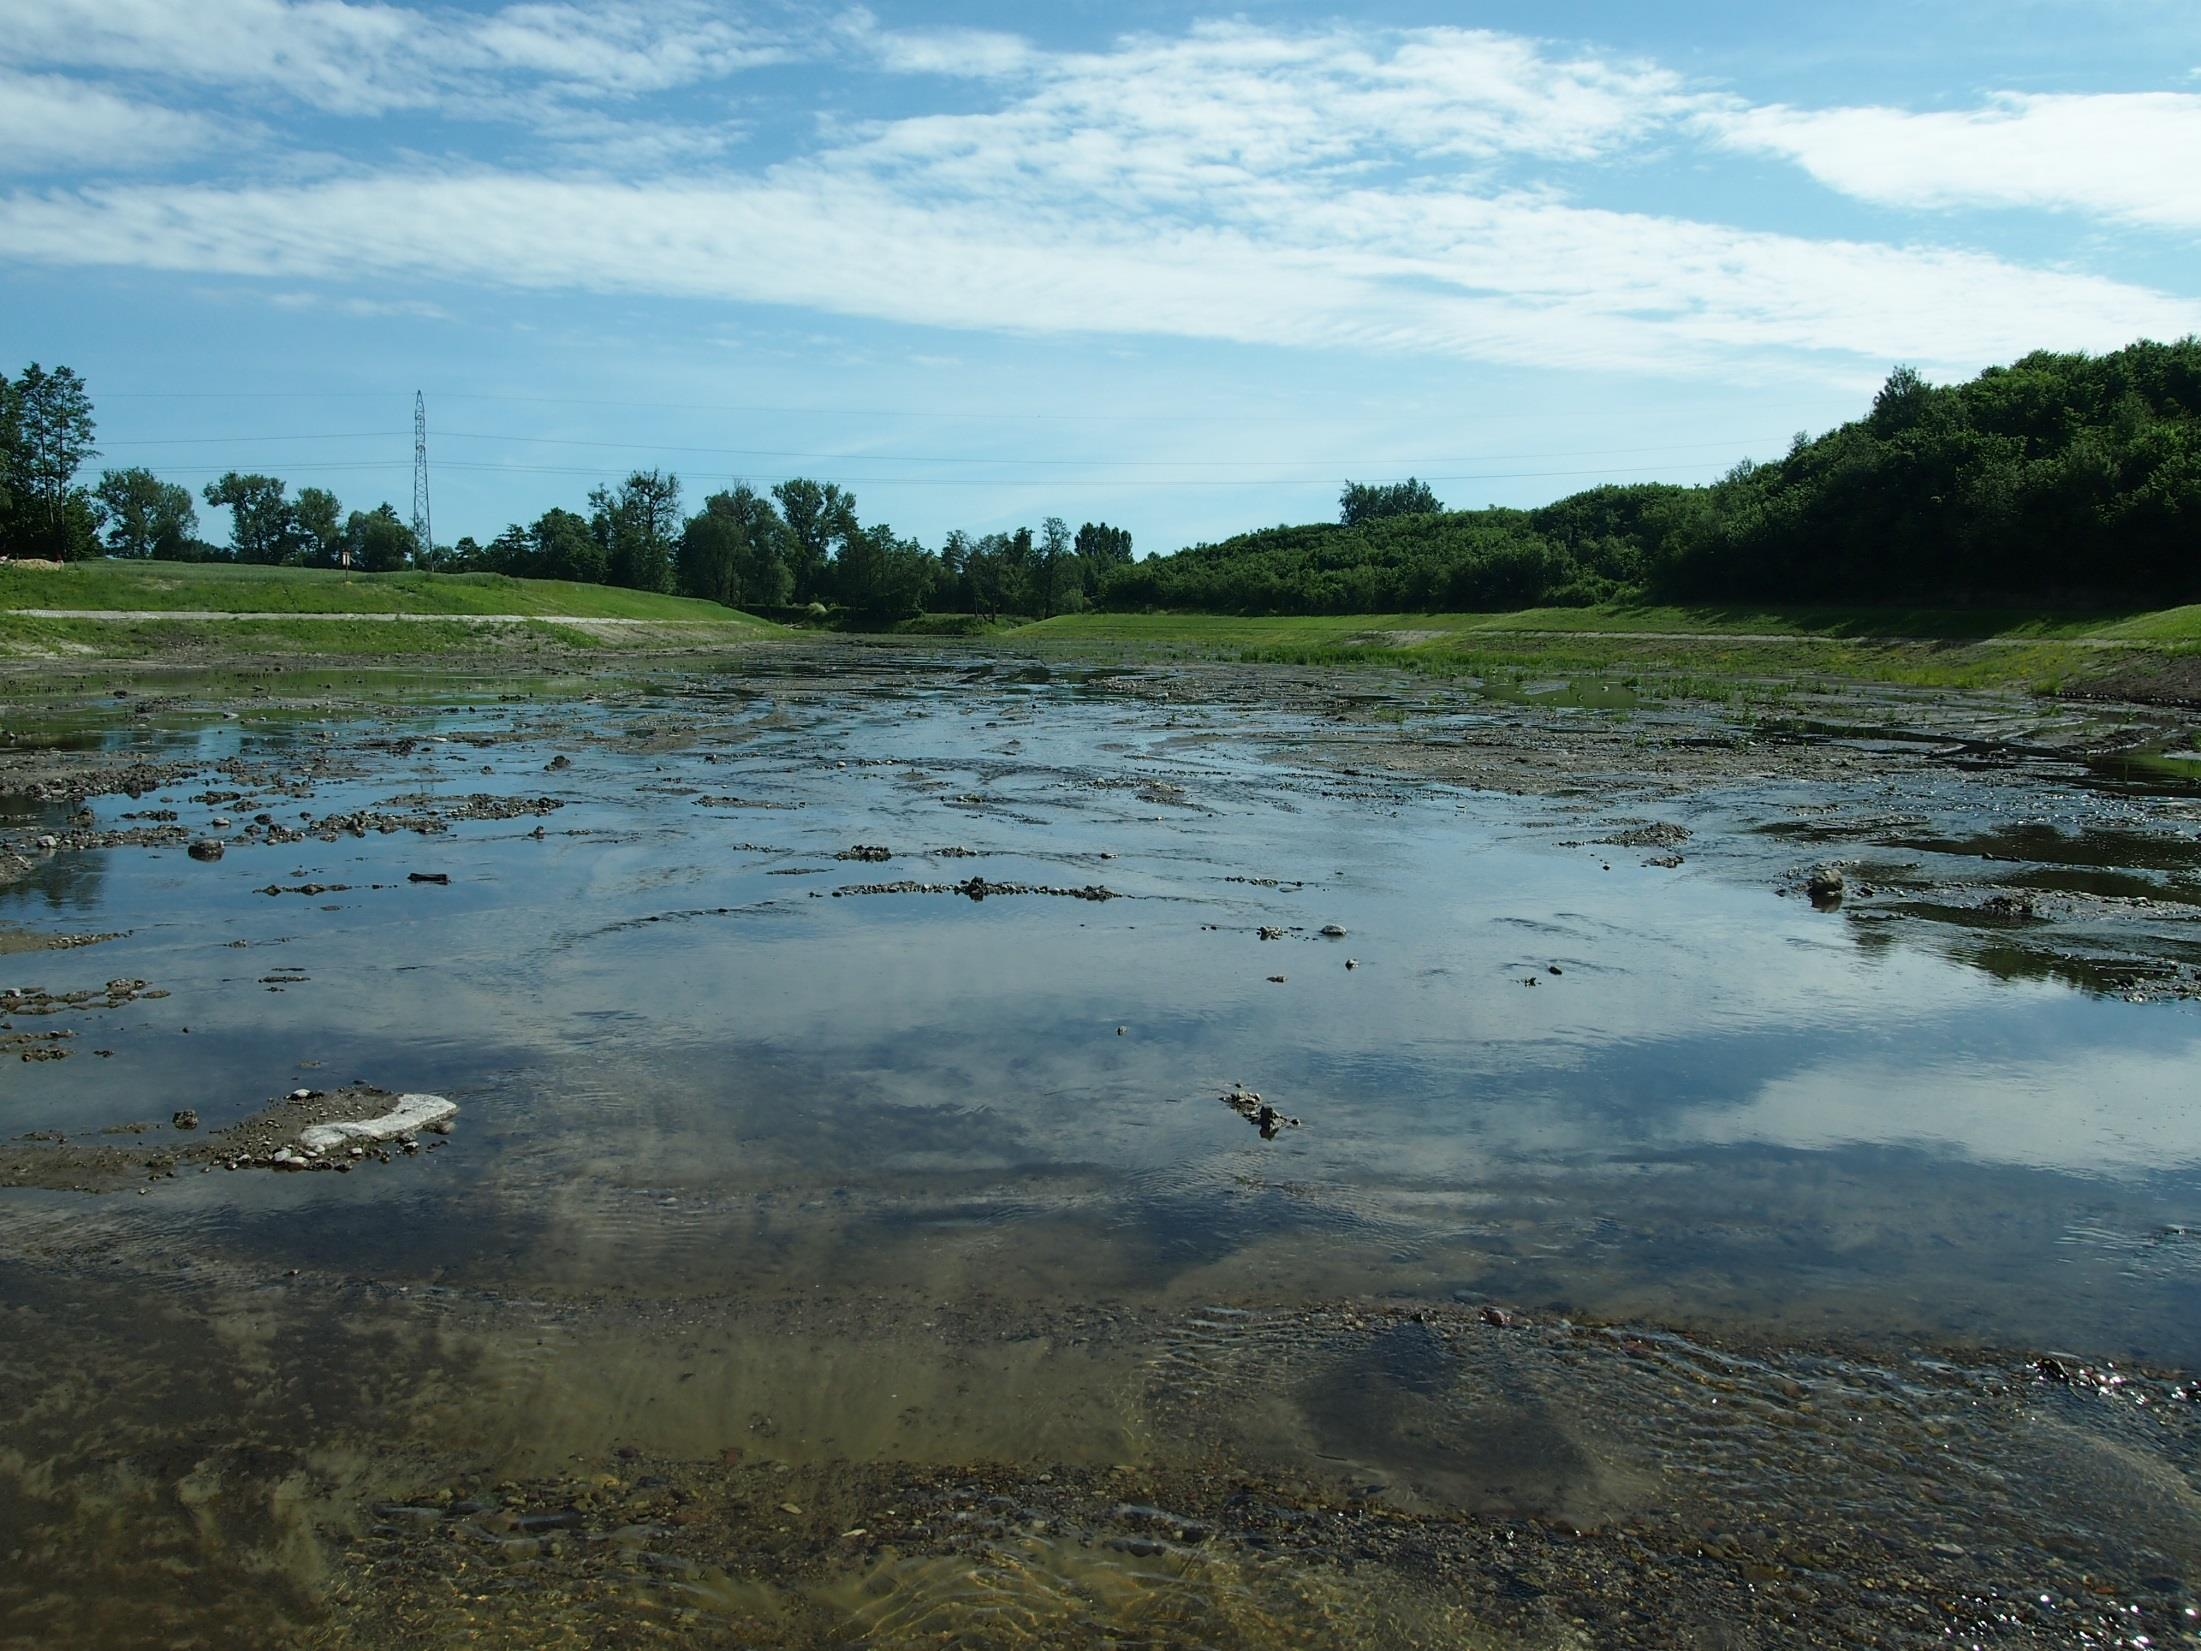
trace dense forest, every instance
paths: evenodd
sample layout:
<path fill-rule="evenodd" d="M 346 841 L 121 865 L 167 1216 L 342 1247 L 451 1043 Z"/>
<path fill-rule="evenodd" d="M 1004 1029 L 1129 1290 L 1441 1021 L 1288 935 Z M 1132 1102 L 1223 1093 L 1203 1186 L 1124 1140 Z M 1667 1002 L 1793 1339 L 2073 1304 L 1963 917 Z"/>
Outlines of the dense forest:
<path fill-rule="evenodd" d="M 1935 387 L 1901 367 L 1886 381 L 1867 416 L 1815 438 L 1800 435 L 1781 459 L 1741 464 L 1710 486 L 1598 486 L 1539 508 L 1444 512 L 1421 483 L 1346 487 L 1338 522 L 1263 529 L 1140 563 L 1113 575 L 1100 594 L 1108 606 L 1206 609 L 1250 614 L 1503 608 L 1645 597 L 1813 602 L 2201 601 L 2201 339 L 2138 344 L 2105 356 L 2038 353 L 1959 385 Z"/>
<path fill-rule="evenodd" d="M 139 467 L 79 479 L 98 449 L 89 391 L 66 366 L 0 379 L 0 554 L 68 559 L 99 554 L 390 570 L 486 571 L 670 591 L 769 612 L 814 605 L 883 618 L 929 611 L 1044 616 L 1092 605 L 1273 613 L 1488 609 L 1640 598 L 1844 602 L 2163 602 L 2201 599 L 2201 339 L 2095 355 L 2039 353 L 1961 384 L 1935 387 L 1905 367 L 1892 373 L 1866 416 L 1704 485 L 1597 486 L 1538 508 L 1448 511 L 1421 481 L 1345 484 L 1337 522 L 1269 528 L 1135 563 L 1125 529 L 1048 517 L 1036 531 L 948 536 L 937 551 L 858 515 L 854 494 L 808 477 L 714 492 L 685 514 L 679 477 L 653 468 L 591 491 L 582 511 L 556 507 L 491 539 L 425 548 L 390 504 L 346 512 L 332 493 L 259 474 L 226 473 L 198 496 L 230 513 L 228 544 L 200 540 L 194 494 Z"/>

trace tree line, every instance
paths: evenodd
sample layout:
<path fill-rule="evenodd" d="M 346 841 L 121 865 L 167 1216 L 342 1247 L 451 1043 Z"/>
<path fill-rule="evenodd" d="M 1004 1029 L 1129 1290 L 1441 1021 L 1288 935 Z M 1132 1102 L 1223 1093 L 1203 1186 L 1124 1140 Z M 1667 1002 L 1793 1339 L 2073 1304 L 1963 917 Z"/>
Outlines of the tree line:
<path fill-rule="evenodd" d="M 685 514 L 679 477 L 652 468 L 590 492 L 583 511 L 555 507 L 494 537 L 424 551 L 390 505 L 346 513 L 331 493 L 258 474 L 227 473 L 200 495 L 231 513 L 229 545 L 200 541 L 192 493 L 141 468 L 104 471 L 92 486 L 76 479 L 96 452 L 90 395 L 66 366 L 0 380 L 0 552 L 65 559 L 98 553 L 385 569 L 415 566 L 610 583 L 768 611 L 818 604 L 873 618 L 933 611 L 1044 616 L 1090 605 L 1291 613 L 1483 609 L 1650 598 L 1822 602 L 2167 602 L 2201 598 L 2201 338 L 2100 354 L 2042 352 L 1943 387 L 1898 367 L 1863 417 L 1701 486 L 1653 484 L 1597 486 L 1534 509 L 1446 510 L 1425 482 L 1345 483 L 1336 521 L 1262 529 L 1135 563 L 1125 529 L 1048 517 L 1036 531 L 948 535 L 937 551 L 859 514 L 853 493 L 810 478 L 714 491 Z"/>
<path fill-rule="evenodd" d="M 980 535 L 951 531 L 937 552 L 881 523 L 863 523 L 854 494 L 832 483 L 794 477 L 760 493 L 747 484 L 709 494 L 692 515 L 682 515 L 679 476 L 651 468 L 590 491 L 583 512 L 553 506 L 531 523 L 514 523 L 485 545 L 470 537 L 425 550 L 391 504 L 346 512 L 333 492 L 258 473 L 229 472 L 200 490 L 205 503 L 229 510 L 230 540 L 221 546 L 200 539 L 193 493 L 141 467 L 105 471 L 89 486 L 77 478 L 98 452 L 91 399 L 80 377 L 68 368 L 33 364 L 17 379 L 0 378 L 0 555 L 72 560 L 98 555 L 386 571 L 483 572 L 608 584 L 763 609 L 819 605 L 887 618 L 932 611 L 1045 616 L 1084 607 L 1133 556 L 1128 529 L 1049 516 L 1038 528 Z"/>
<path fill-rule="evenodd" d="M 553 507 L 531 524 L 513 523 L 487 545 L 460 539 L 447 565 L 524 576 L 589 581 L 688 595 L 760 611 L 818 605 L 875 617 L 897 617 L 929 611 L 1047 616 L 1086 607 L 1114 571 L 1131 563 L 1133 542 L 1127 529 L 1088 522 L 1073 532 L 1063 518 L 1050 516 L 1039 527 L 978 536 L 952 530 L 936 552 L 884 522 L 863 523 L 855 494 L 833 483 L 794 477 L 761 493 L 747 483 L 707 495 L 693 514 L 682 516 L 679 477 L 654 469 L 633 471 L 623 482 L 591 491 L 586 514 Z"/>
<path fill-rule="evenodd" d="M 1424 483 L 1346 484 L 1337 522 L 1266 528 L 1139 563 L 1112 576 L 1099 595 L 1106 606 L 1202 609 L 1248 614 L 1468 610 L 1650 598 L 1862 603 L 2154 603 L 2201 600 L 2201 339 L 2140 343 L 2106 355 L 2039 352 L 1960 384 L 1935 387 L 1910 368 L 1895 369 L 1864 416 L 1815 438 L 1800 433 L 1778 460 L 1740 463 L 1711 485 L 1598 486 L 1538 508 L 1445 511 Z"/>

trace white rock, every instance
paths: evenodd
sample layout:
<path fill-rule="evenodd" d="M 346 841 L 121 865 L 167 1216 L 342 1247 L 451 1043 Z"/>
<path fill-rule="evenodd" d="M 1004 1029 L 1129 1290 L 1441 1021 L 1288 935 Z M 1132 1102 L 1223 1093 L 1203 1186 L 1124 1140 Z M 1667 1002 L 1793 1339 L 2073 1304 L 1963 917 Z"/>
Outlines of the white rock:
<path fill-rule="evenodd" d="M 388 1112 L 374 1117 L 315 1125 L 302 1133 L 299 1144 L 309 1151 L 319 1152 L 354 1142 L 380 1141 L 424 1128 L 447 1130 L 449 1120 L 457 1111 L 456 1105 L 443 1097 L 426 1094 L 401 1094 Z"/>

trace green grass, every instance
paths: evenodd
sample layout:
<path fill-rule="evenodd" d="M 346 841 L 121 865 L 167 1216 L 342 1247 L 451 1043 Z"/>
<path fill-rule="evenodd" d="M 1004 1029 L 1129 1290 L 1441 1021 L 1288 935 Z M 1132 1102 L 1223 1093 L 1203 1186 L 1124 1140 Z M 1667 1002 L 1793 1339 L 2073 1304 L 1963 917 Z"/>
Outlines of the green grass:
<path fill-rule="evenodd" d="M 2153 643 L 2201 641 L 2201 605 L 2151 611 L 2084 614 L 2012 609 L 1925 609 L 1817 606 L 1770 608 L 1758 605 L 1622 605 L 1532 609 L 1496 613 L 1413 613 L 1254 617 L 1197 613 L 1081 613 L 1021 627 L 1019 637 L 1170 643 L 1268 645 L 1424 646 L 1442 640 L 1511 632 L 1669 632 L 1703 636 L 1766 635 L 1834 642 L 1880 637 L 1924 641 L 2010 641 L 2106 639 Z"/>
<path fill-rule="evenodd" d="M 581 583 L 523 579 L 494 574 L 354 573 L 331 570 L 204 564 L 96 560 L 50 569 L 0 568 L 0 609 L 184 610 L 301 615 L 318 613 L 505 614 L 648 620 L 709 620 L 760 632 L 779 630 L 768 622 L 710 602 Z"/>
<path fill-rule="evenodd" d="M 600 648 L 599 640 L 571 627 L 533 620 L 501 625 L 429 620 L 399 624 L 371 621 L 279 617 L 221 622 L 218 628 L 189 620 L 38 619 L 0 613 L 0 657 L 159 660 L 215 652 L 235 656 L 375 656 L 420 657 Z"/>
<path fill-rule="evenodd" d="M 1712 684 L 1766 683 L 1852 680 L 1925 688 L 2061 691 L 2108 672 L 2171 658 L 2201 640 L 2201 606 L 2120 614 L 1836 608 L 1690 607 L 1631 605 L 1482 614 L 1418 614 L 1252 617 L 1206 614 L 1079 614 L 1024 626 L 1009 633 L 1018 643 L 1074 649 L 1098 645 L 1153 653 L 1318 667 L 1384 665 L 1443 677 L 1514 678 L 1526 675 L 1634 675 L 1649 694 L 1706 697 Z"/>

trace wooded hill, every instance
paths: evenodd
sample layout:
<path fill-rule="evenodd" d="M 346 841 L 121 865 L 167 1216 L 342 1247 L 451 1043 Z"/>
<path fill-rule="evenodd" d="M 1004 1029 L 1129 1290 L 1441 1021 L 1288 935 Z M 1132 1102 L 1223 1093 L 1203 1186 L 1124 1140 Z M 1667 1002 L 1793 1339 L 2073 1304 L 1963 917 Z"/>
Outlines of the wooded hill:
<path fill-rule="evenodd" d="M 1347 486 L 1345 522 L 1267 528 L 1115 570 L 1098 592 L 1101 605 L 1261 614 L 1468 610 L 1641 599 L 1951 603 L 2158 604 L 2201 599 L 2201 339 L 2171 344 L 2140 343 L 2106 356 L 2037 353 L 1959 385 L 1932 387 L 1907 368 L 1890 376 L 1867 416 L 1813 439 L 1801 435 L 1780 460 L 1741 464 L 1710 486 L 1598 486 L 1537 509 L 1369 511 L 1370 489 Z M 1410 483 L 1384 491 L 1409 506 L 1429 501 L 1427 490 Z"/>

